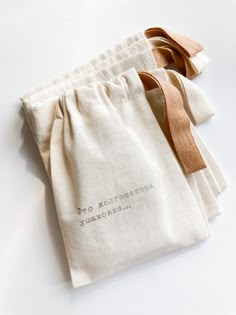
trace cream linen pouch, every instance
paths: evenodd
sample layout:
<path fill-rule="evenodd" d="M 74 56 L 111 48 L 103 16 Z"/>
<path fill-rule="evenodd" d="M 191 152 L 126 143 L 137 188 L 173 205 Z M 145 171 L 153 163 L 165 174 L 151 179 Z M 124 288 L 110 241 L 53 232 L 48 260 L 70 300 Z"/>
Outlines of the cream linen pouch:
<path fill-rule="evenodd" d="M 69 91 L 62 96 L 56 110 L 56 114 L 51 132 L 50 151 L 51 180 L 56 206 L 69 264 L 73 286 L 79 287 L 100 279 L 144 261 L 176 249 L 184 247 L 209 237 L 208 223 L 205 213 L 200 209 L 179 164 L 172 151 L 153 114 L 145 95 L 144 87 L 135 69 L 131 69 L 112 80 L 105 82 L 92 84 Z"/>

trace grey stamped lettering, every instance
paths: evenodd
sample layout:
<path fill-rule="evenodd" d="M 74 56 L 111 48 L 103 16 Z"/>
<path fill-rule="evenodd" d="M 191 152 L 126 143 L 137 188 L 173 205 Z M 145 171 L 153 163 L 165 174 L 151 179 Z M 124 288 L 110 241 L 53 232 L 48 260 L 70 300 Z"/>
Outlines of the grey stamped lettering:
<path fill-rule="evenodd" d="M 91 224 L 91 222 L 96 222 L 96 221 L 105 219 L 106 217 L 114 215 L 126 210 L 126 211 L 132 207 L 130 205 L 126 206 L 116 205 L 115 204 L 119 202 L 122 202 L 122 204 L 126 201 L 130 200 L 136 196 L 137 195 L 145 193 L 149 191 L 154 188 L 153 184 L 148 184 L 150 185 L 145 185 L 123 193 L 108 198 L 98 202 L 96 207 L 91 206 L 82 208 L 83 207 L 78 207 L 77 210 L 78 215 L 82 216 L 82 217 L 100 209 L 102 211 L 99 213 L 97 213 L 90 216 L 79 221 L 81 227 L 83 227 L 87 224 Z M 115 205 L 111 208 L 107 210 L 106 208 L 113 203 Z"/>

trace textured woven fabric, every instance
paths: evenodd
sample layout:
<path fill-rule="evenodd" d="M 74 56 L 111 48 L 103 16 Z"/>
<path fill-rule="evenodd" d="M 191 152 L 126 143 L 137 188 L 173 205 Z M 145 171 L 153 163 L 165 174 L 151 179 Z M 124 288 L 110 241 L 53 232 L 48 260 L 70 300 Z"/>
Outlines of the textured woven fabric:
<path fill-rule="evenodd" d="M 154 88 L 159 88 L 163 96 L 163 106 L 164 110 L 163 115 L 163 123 L 164 127 L 165 135 L 169 142 L 172 148 L 175 153 L 178 160 L 183 169 L 186 174 L 190 174 L 206 168 L 206 165 L 196 143 L 192 134 L 190 124 L 190 120 L 184 108 L 182 96 L 181 95 L 177 88 L 163 80 L 156 77 L 148 72 L 140 72 L 139 74 L 141 77 L 146 90 L 151 90 Z"/>

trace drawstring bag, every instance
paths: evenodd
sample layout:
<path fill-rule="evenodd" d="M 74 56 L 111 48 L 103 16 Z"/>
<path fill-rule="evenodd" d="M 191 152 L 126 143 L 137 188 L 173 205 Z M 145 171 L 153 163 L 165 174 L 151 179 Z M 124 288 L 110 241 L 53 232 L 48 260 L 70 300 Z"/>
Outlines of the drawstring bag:
<path fill-rule="evenodd" d="M 144 85 L 156 84 L 152 75 L 145 84 L 145 73 L 142 73 L 143 83 L 134 68 L 109 81 L 94 83 L 71 90 L 62 95 L 56 109 L 56 113 L 51 132 L 50 143 L 51 182 L 60 224 L 68 259 L 73 286 L 78 287 L 95 281 L 144 261 L 176 249 L 184 247 L 209 237 L 208 221 L 205 213 L 198 205 L 182 170 L 188 173 L 205 167 L 198 149 L 185 125 L 189 118 L 182 109 L 178 90 L 169 84 L 159 84 L 166 101 L 167 121 L 172 141 L 177 154 L 176 158 L 153 113 L 145 95 Z M 181 125 L 176 124 L 175 115 L 181 119 Z M 191 146 L 192 150 L 186 150 L 186 142 Z M 177 105 L 171 110 L 174 100 Z"/>
<path fill-rule="evenodd" d="M 114 49 L 106 52 L 93 59 L 90 63 L 80 66 L 60 79 L 56 79 L 41 88 L 33 90 L 23 97 L 25 111 L 37 144 L 41 153 L 47 171 L 50 177 L 49 148 L 51 129 L 55 113 L 55 109 L 59 99 L 59 95 L 67 90 L 96 81 L 107 80 L 128 69 L 135 65 L 137 71 L 147 71 L 156 72 L 157 76 L 173 84 L 180 92 L 184 101 L 185 110 L 194 124 L 198 124 L 210 118 L 214 113 L 212 108 L 204 94 L 197 86 L 176 72 L 168 70 L 160 69 L 156 70 L 157 65 L 151 49 L 146 49 L 148 46 L 148 41 L 142 33 L 138 33 L 123 41 L 121 45 L 116 45 Z M 201 196 L 200 203 L 203 203 L 209 218 L 210 218 L 220 213 L 216 200 L 216 196 L 223 191 L 226 186 L 226 182 L 222 172 L 199 135 L 194 135 L 198 138 L 199 146 L 203 147 L 202 156 L 207 155 L 207 169 L 206 169 L 188 177 L 191 187 L 195 191 L 197 187 L 197 194 Z M 190 51 L 193 55 L 193 49 L 185 43 L 185 50 Z M 196 56 L 202 53 L 195 50 Z M 181 43 L 183 47 L 183 39 Z M 106 69 L 105 64 L 108 64 Z"/>
<path fill-rule="evenodd" d="M 56 206 L 69 264 L 73 286 L 78 287 L 105 277 L 115 272 L 168 252 L 197 242 L 209 236 L 208 219 L 220 213 L 215 198 L 225 188 L 225 179 L 219 167 L 193 126 L 210 118 L 215 113 L 202 91 L 182 75 L 167 68 L 175 68 L 189 79 L 200 73 L 208 60 L 202 53 L 202 46 L 175 33 L 158 29 L 158 32 L 137 33 L 89 62 L 64 75 L 28 92 L 22 99 L 25 113 L 52 185 Z M 156 69 L 163 66 L 167 69 Z"/>

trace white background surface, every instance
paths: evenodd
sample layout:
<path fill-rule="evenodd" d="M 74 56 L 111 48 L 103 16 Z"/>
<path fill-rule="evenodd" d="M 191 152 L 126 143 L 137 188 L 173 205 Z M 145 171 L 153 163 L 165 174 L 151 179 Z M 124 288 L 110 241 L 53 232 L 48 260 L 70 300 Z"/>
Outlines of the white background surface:
<path fill-rule="evenodd" d="M 53 314 L 62 315 L 109 315 L 134 315 L 158 314 L 165 315 L 236 315 L 236 156 L 236 106 L 235 102 L 236 46 L 235 36 L 236 22 L 236 0 L 214 1 L 210 0 L 186 1 L 153 0 L 137 1 L 126 0 L 116 1 L 65 0 L 61 1 L 0 0 L 0 171 L 1 176 L 0 203 L 1 207 L 0 234 L 0 315 L 49 315 Z M 212 237 L 201 244 L 163 257 L 120 273 L 94 284 L 77 289 L 72 288 L 52 195 L 44 168 L 24 117 L 19 98 L 31 87 L 37 85 L 82 63 L 128 36 L 151 26 L 165 26 L 199 40 L 205 47 L 205 53 L 212 59 L 205 72 L 194 81 L 205 90 L 216 111 L 216 116 L 211 121 L 198 127 L 198 129 L 224 169 L 231 186 L 219 199 L 223 214 L 211 223 Z"/>

